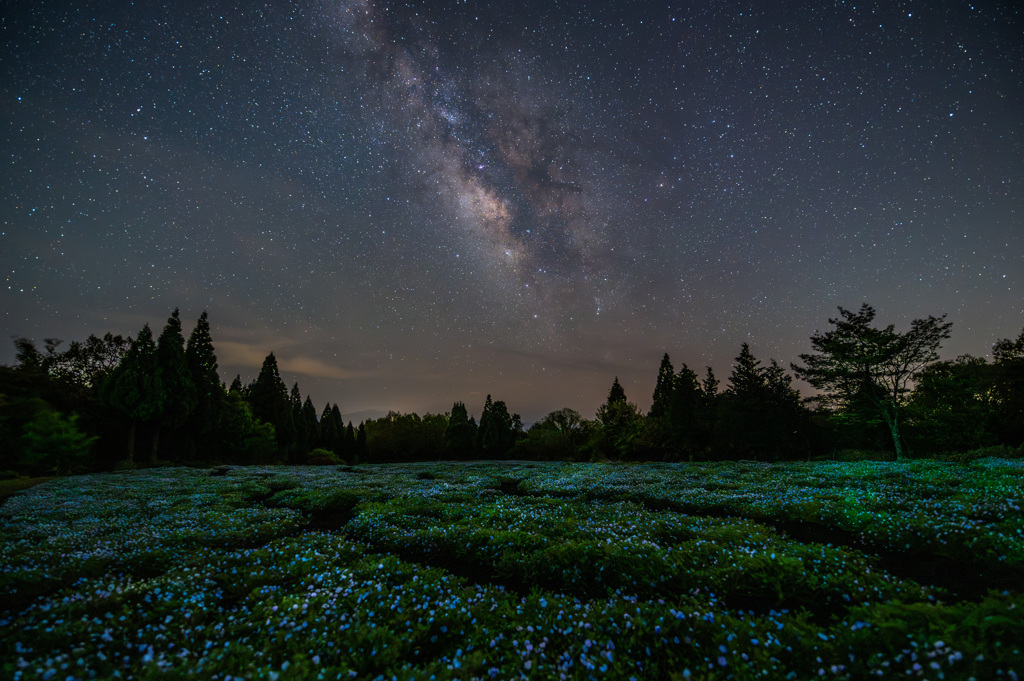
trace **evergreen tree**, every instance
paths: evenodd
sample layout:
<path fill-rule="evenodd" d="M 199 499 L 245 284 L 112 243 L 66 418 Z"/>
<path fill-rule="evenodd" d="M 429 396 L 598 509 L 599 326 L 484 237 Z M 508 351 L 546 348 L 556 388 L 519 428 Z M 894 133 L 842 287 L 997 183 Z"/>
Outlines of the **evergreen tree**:
<path fill-rule="evenodd" d="M 243 393 L 244 389 L 243 385 L 241 381 L 240 375 L 236 374 L 236 376 L 233 380 L 228 390 L 229 393 L 237 393 L 240 395 Z"/>
<path fill-rule="evenodd" d="M 301 419 L 304 424 L 304 431 L 306 435 L 306 440 L 303 446 L 305 451 L 308 452 L 319 447 L 320 437 L 320 427 L 316 409 L 308 395 L 302 406 L 302 410 Z"/>
<path fill-rule="evenodd" d="M 247 398 L 255 418 L 274 426 L 276 441 L 281 453 L 288 453 L 295 440 L 295 427 L 292 418 L 291 406 L 288 389 L 280 376 L 275 355 L 272 351 L 265 359 L 258 376 L 251 386 Z"/>
<path fill-rule="evenodd" d="M 339 447 L 340 437 L 336 422 L 332 417 L 332 404 L 328 402 L 321 413 L 319 423 L 320 438 L 318 447 L 335 453 Z"/>
<path fill-rule="evenodd" d="M 345 424 L 337 404 L 335 403 L 332 408 L 329 417 L 332 423 L 331 428 L 335 438 L 333 452 L 341 459 L 346 459 L 346 452 L 344 451 L 345 439 Z"/>
<path fill-rule="evenodd" d="M 488 395 L 484 411 L 481 418 L 481 424 L 478 435 L 480 455 L 485 458 L 492 459 L 502 458 L 511 450 L 515 443 L 515 425 L 512 417 L 509 413 L 506 405 L 503 401 L 491 402 L 491 397 Z"/>
<path fill-rule="evenodd" d="M 160 377 L 157 368 L 156 348 L 150 328 L 147 323 L 134 340 L 131 347 L 119 365 L 108 376 L 101 389 L 101 400 L 128 420 L 128 424 L 125 461 L 130 465 L 134 463 L 135 438 L 139 424 L 149 424 L 163 413 L 165 393 L 160 386 Z"/>
<path fill-rule="evenodd" d="M 488 426 L 489 415 L 493 405 L 492 398 L 489 393 L 486 397 L 478 429 L 476 430 L 474 444 L 474 456 L 481 456 L 483 448 L 483 433 L 487 430 Z"/>
<path fill-rule="evenodd" d="M 658 420 L 667 418 L 675 389 L 675 377 L 674 370 L 668 354 L 666 352 L 661 361 L 652 400 L 652 405 L 647 418 Z"/>
<path fill-rule="evenodd" d="M 152 445 L 149 458 L 152 464 L 156 461 L 160 435 L 163 428 L 174 429 L 183 425 L 197 405 L 197 396 L 186 359 L 185 344 L 178 309 L 175 309 L 169 318 L 156 344 L 156 356 L 159 385 L 163 393 L 161 400 L 164 406 L 159 417 L 155 422 L 156 427 L 152 439 Z"/>
<path fill-rule="evenodd" d="M 366 461 L 367 451 L 367 438 L 364 423 L 360 423 L 356 436 L 356 445 L 355 449 L 354 462 L 358 463 Z"/>
<path fill-rule="evenodd" d="M 308 445 L 309 435 L 307 423 L 303 417 L 303 402 L 300 390 L 297 382 L 294 382 L 289 397 L 290 401 L 292 420 L 295 430 L 295 441 L 292 452 L 292 458 L 293 462 L 298 464 L 305 463 L 306 456 L 309 451 Z"/>
<path fill-rule="evenodd" d="M 597 418 L 601 424 L 597 444 L 601 454 L 614 458 L 631 459 L 639 456 L 641 448 L 639 440 L 643 423 L 643 418 L 635 404 L 629 403 L 623 388 L 616 377 L 609 392 L 607 402 L 598 409 Z"/>
<path fill-rule="evenodd" d="M 668 443 L 672 452 L 686 456 L 689 460 L 693 460 L 695 453 L 704 449 L 706 438 L 700 427 L 700 416 L 703 396 L 696 374 L 684 363 L 674 379 L 674 388 L 672 392 L 667 416 L 668 428 Z"/>
<path fill-rule="evenodd" d="M 442 449 L 445 456 L 456 459 L 463 459 L 468 458 L 472 455 L 476 433 L 476 429 L 470 424 L 468 413 L 464 403 L 459 401 L 454 403 L 448 418 L 448 424 L 445 431 Z"/>
<path fill-rule="evenodd" d="M 775 360 L 767 367 L 760 367 L 761 362 L 754 357 L 747 343 L 743 343 L 729 379 L 729 386 L 722 398 L 717 421 L 717 434 L 720 446 L 732 456 L 774 460 L 792 455 L 802 447 L 801 432 L 805 430 L 805 411 L 800 402 L 799 394 L 791 385 L 791 378 Z"/>
<path fill-rule="evenodd" d="M 610 405 L 617 403 L 626 403 L 627 401 L 626 395 L 616 375 L 608 397 L 607 404 Z"/>
<path fill-rule="evenodd" d="M 351 421 L 349 421 L 345 429 L 343 440 L 342 449 L 346 454 L 346 460 L 353 464 L 358 463 L 357 450 L 356 432 Z"/>
<path fill-rule="evenodd" d="M 203 459 L 210 459 L 214 454 L 211 445 L 211 435 L 216 429 L 222 416 L 226 397 L 223 386 L 219 378 L 217 358 L 213 347 L 207 315 L 205 310 L 200 316 L 188 339 L 185 351 L 186 364 L 196 392 L 196 403 L 188 422 L 189 430 L 195 442 L 197 451 Z M 240 377 L 236 377 L 238 383 L 240 389 Z"/>

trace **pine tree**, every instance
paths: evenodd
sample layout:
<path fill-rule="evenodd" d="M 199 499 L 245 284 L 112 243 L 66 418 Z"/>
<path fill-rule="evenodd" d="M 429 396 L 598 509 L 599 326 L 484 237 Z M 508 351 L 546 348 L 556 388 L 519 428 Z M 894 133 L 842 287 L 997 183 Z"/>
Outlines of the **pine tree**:
<path fill-rule="evenodd" d="M 332 450 L 339 458 L 345 459 L 344 445 L 345 443 L 345 424 L 336 402 L 332 408 L 329 417 L 332 423 L 331 429 L 334 434 L 334 446 Z"/>
<path fill-rule="evenodd" d="M 621 403 L 625 404 L 627 400 L 625 393 L 616 375 L 609 393 L 607 404 L 610 405 L 617 403 Z"/>
<path fill-rule="evenodd" d="M 188 423 L 189 429 L 195 441 L 197 449 L 206 459 L 211 457 L 210 436 L 216 429 L 223 415 L 226 396 L 219 377 L 217 359 L 212 342 L 207 315 L 205 310 L 201 315 L 188 340 L 185 351 L 186 364 L 196 392 L 196 404 Z M 240 386 L 240 376 L 237 380 Z"/>
<path fill-rule="evenodd" d="M 652 419 L 663 419 L 667 417 L 674 390 L 675 378 L 674 370 L 668 354 L 666 352 L 661 360 L 651 408 L 647 416 Z"/>
<path fill-rule="evenodd" d="M 338 446 L 338 442 L 340 435 L 336 428 L 336 422 L 331 418 L 332 405 L 329 401 L 325 406 L 320 415 L 319 424 L 320 437 L 318 447 L 334 452 Z"/>
<path fill-rule="evenodd" d="M 242 394 L 244 389 L 243 385 L 241 381 L 240 375 L 236 374 L 236 376 L 233 380 L 228 390 L 229 393 L 237 393 L 240 395 Z"/>
<path fill-rule="evenodd" d="M 669 442 L 673 451 L 686 455 L 692 461 L 695 452 L 702 449 L 703 441 L 699 426 L 699 420 L 702 398 L 702 393 L 696 374 L 684 363 L 675 378 L 675 384 L 671 399 L 668 417 L 669 431 Z"/>
<path fill-rule="evenodd" d="M 479 449 L 480 455 L 484 458 L 494 459 L 503 457 L 511 450 L 515 442 L 515 434 L 513 418 L 508 412 L 506 404 L 500 400 L 492 403 L 489 394 L 481 420 L 481 425 L 478 436 L 480 444 Z"/>
<path fill-rule="evenodd" d="M 308 452 L 318 447 L 320 440 L 320 427 L 315 406 L 313 404 L 309 396 L 307 396 L 302 406 L 302 413 L 301 418 L 305 425 L 306 441 L 304 445 L 304 450 Z"/>
<path fill-rule="evenodd" d="M 164 407 L 163 399 L 165 394 L 160 385 L 160 378 L 157 371 L 156 349 L 150 328 L 147 323 L 137 336 L 128 352 L 117 367 L 109 375 L 101 388 L 101 401 L 124 416 L 129 422 L 126 449 L 126 462 L 130 465 L 134 464 L 135 437 L 138 425 L 150 423 L 162 414 Z"/>
<path fill-rule="evenodd" d="M 350 420 L 346 427 L 344 436 L 342 449 L 346 454 L 346 460 L 353 464 L 357 462 L 357 458 L 356 447 L 357 443 L 356 438 L 356 432 L 351 421 Z"/>
<path fill-rule="evenodd" d="M 489 393 L 486 397 L 478 428 L 475 434 L 474 449 L 474 454 L 478 456 L 482 453 L 483 447 L 483 438 L 484 434 L 488 429 L 488 423 L 490 418 L 490 414 L 493 404 L 491 395 Z"/>
<path fill-rule="evenodd" d="M 288 389 L 280 376 L 275 355 L 272 351 L 265 359 L 258 376 L 250 388 L 247 400 L 251 406 L 254 418 L 268 423 L 274 427 L 276 441 L 282 453 L 287 453 L 295 439 L 295 427 L 292 418 L 291 407 Z"/>
<path fill-rule="evenodd" d="M 309 437 L 307 424 L 303 417 L 303 402 L 300 390 L 297 382 L 295 382 L 290 392 L 290 400 L 292 421 L 295 429 L 295 442 L 293 448 L 293 454 L 292 458 L 295 463 L 304 463 L 308 451 L 307 444 Z"/>
<path fill-rule="evenodd" d="M 184 424 L 195 408 L 197 403 L 196 389 L 192 379 L 186 359 L 185 344 L 178 309 L 175 309 L 169 318 L 156 344 L 157 369 L 164 408 L 156 422 L 149 459 L 152 464 L 156 461 L 160 435 L 163 428 L 174 429 Z"/>
<path fill-rule="evenodd" d="M 365 462 L 367 455 L 367 438 L 364 423 L 360 423 L 357 431 L 355 453 L 353 463 Z"/>
<path fill-rule="evenodd" d="M 643 423 L 643 418 L 635 404 L 628 402 L 624 390 L 616 377 L 609 392 L 607 402 L 598 409 L 597 417 L 601 424 L 598 446 L 604 455 L 614 458 L 634 458 L 638 452 L 638 441 Z"/>

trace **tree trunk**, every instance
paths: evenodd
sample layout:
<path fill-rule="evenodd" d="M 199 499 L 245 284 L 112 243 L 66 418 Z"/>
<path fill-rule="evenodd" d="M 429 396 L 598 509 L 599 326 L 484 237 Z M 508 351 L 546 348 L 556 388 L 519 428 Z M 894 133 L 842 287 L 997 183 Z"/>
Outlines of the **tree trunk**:
<path fill-rule="evenodd" d="M 891 413 L 888 409 L 884 409 L 884 414 L 886 422 L 890 430 L 895 450 L 897 462 L 904 460 L 904 454 L 901 436 L 899 431 L 898 416 L 894 408 Z"/>

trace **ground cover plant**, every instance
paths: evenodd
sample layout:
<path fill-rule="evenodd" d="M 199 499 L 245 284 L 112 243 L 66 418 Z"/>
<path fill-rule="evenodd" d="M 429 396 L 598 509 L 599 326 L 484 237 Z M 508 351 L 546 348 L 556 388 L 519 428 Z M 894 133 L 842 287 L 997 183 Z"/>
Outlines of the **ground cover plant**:
<path fill-rule="evenodd" d="M 0 508 L 0 676 L 17 679 L 117 678 L 306 679 L 529 679 L 844 678 L 1013 679 L 1022 674 L 1024 526 L 1021 461 L 986 459 L 960 466 L 935 462 L 628 464 L 446 463 L 344 467 L 232 467 L 207 471 L 173 468 L 62 478 L 12 494 Z"/>

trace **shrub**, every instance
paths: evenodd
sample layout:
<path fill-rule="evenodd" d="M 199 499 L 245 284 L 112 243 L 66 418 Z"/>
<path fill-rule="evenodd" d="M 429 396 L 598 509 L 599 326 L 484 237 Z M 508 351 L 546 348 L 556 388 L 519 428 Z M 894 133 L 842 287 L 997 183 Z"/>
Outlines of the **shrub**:
<path fill-rule="evenodd" d="M 309 452 L 307 456 L 307 463 L 310 465 L 338 465 L 344 462 L 334 453 L 329 450 L 321 448 L 317 448 Z"/>

